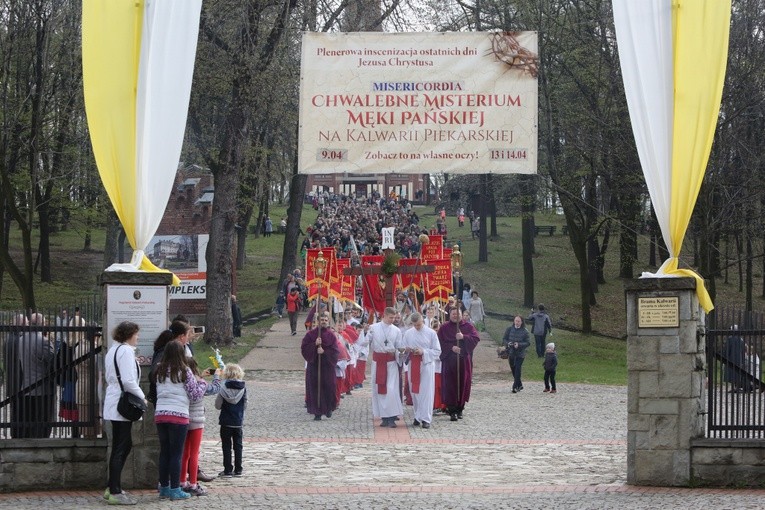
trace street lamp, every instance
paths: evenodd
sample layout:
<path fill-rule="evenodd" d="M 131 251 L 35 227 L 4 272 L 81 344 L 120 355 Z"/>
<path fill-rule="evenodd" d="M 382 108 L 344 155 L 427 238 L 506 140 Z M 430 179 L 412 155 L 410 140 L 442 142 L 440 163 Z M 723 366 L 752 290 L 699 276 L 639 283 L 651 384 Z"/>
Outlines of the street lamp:
<path fill-rule="evenodd" d="M 314 261 L 314 270 L 317 277 L 323 278 L 324 272 L 325 271 L 327 262 L 323 255 L 323 251 L 321 249 L 317 255 Z"/>
<path fill-rule="evenodd" d="M 458 301 L 462 296 L 462 280 L 460 272 L 462 267 L 463 255 L 460 251 L 458 244 L 454 244 L 452 253 L 451 254 L 451 260 L 453 275 L 453 288 Z"/>
<path fill-rule="evenodd" d="M 322 250 L 320 250 L 313 262 L 315 275 L 318 279 L 318 293 L 316 306 L 315 319 L 318 323 L 317 338 L 317 354 L 318 358 L 317 367 L 317 403 L 319 407 L 321 404 L 321 366 L 322 362 L 321 353 L 321 341 L 322 337 L 320 316 L 320 307 L 323 278 L 327 263 Z"/>
<path fill-rule="evenodd" d="M 463 255 L 459 249 L 459 245 L 455 244 L 452 251 L 451 256 L 452 270 L 457 276 L 461 270 L 462 265 Z"/>
<path fill-rule="evenodd" d="M 327 263 L 327 262 L 323 255 L 323 251 L 321 249 L 314 260 L 313 264 L 314 268 L 314 272 L 318 280 L 318 292 L 317 305 L 315 316 L 315 320 L 319 321 L 317 320 L 320 312 L 319 306 L 321 301 L 322 283 Z"/>

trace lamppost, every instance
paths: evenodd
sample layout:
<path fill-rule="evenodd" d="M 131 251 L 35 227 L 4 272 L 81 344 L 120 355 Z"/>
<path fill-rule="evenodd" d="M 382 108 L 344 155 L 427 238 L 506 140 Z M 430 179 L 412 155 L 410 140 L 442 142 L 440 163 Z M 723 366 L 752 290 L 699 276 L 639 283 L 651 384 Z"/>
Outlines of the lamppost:
<path fill-rule="evenodd" d="M 451 256 L 452 272 L 453 270 L 455 292 L 457 295 L 455 302 L 457 309 L 461 313 L 459 305 L 462 295 L 462 281 L 460 273 L 462 265 L 463 257 L 458 244 L 454 244 Z M 461 378 L 460 353 L 456 357 L 456 367 L 457 397 L 459 402 L 461 399 L 462 387 Z M 461 341 L 462 337 L 458 320 L 457 327 L 457 332 L 456 339 L 457 345 L 461 350 L 463 346 Z M 454 420 L 454 414 L 451 419 Z"/>
<path fill-rule="evenodd" d="M 317 336 L 317 340 L 318 344 L 317 349 L 317 406 L 321 406 L 321 366 L 322 362 L 321 357 L 321 323 L 319 318 L 323 276 L 325 271 L 327 262 L 323 255 L 323 251 L 320 250 L 313 262 L 315 275 L 318 279 L 318 293 L 316 306 L 315 319 L 318 323 Z"/>
<path fill-rule="evenodd" d="M 315 320 L 318 320 L 318 315 L 320 311 L 320 307 L 319 306 L 321 301 L 322 287 L 323 278 L 326 268 L 327 262 L 323 255 L 323 251 L 320 250 L 317 255 L 313 262 L 315 276 L 318 278 L 318 296 L 317 300 L 316 309 Z"/>
<path fill-rule="evenodd" d="M 462 284 L 461 271 L 463 259 L 463 255 L 460 250 L 458 244 L 454 244 L 452 253 L 451 254 L 451 261 L 454 285 L 453 285 L 457 300 L 461 300 L 462 294 Z"/>

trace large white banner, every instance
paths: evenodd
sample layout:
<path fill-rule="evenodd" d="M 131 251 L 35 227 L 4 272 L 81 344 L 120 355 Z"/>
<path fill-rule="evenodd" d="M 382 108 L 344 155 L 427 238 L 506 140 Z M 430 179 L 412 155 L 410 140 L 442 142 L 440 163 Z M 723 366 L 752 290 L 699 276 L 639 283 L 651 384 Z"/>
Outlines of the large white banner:
<path fill-rule="evenodd" d="M 537 34 L 533 32 L 479 32 L 471 33 L 305 33 L 303 39 L 301 66 L 299 173 L 311 174 L 348 172 L 359 173 L 537 173 L 537 75 L 538 63 Z"/>

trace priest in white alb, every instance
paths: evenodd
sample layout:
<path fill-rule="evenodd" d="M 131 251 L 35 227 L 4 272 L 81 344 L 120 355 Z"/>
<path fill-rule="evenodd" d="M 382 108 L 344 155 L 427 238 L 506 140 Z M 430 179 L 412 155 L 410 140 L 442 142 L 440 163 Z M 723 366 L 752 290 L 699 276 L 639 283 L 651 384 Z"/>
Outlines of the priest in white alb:
<path fill-rule="evenodd" d="M 407 330 L 403 337 L 403 347 L 409 358 L 408 382 L 412 397 L 415 418 L 412 426 L 421 426 L 426 429 L 431 427 L 435 392 L 435 361 L 439 359 L 441 351 L 440 343 L 435 331 L 425 326 L 423 318 L 420 313 L 415 312 L 409 316 L 413 327 Z"/>
<path fill-rule="evenodd" d="M 398 355 L 403 341 L 400 329 L 393 324 L 396 312 L 393 308 L 387 307 L 380 322 L 375 323 L 370 327 L 368 335 L 370 351 L 372 351 L 372 366 L 371 370 L 372 382 L 372 409 L 374 418 L 382 418 L 381 426 L 395 428 L 397 418 L 403 414 L 402 400 L 400 390 L 400 378 L 398 364 Z"/>

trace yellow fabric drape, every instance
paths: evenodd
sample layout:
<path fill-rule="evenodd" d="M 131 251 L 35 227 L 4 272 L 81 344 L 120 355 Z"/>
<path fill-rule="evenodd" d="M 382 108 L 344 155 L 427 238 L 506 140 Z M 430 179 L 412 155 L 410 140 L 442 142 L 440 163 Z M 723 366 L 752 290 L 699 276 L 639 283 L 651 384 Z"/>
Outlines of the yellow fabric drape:
<path fill-rule="evenodd" d="M 673 258 L 664 267 L 664 273 L 693 277 L 697 279 L 697 292 L 701 306 L 708 313 L 714 306 L 700 276 L 693 271 L 678 269 L 678 259 L 684 238 L 704 176 L 716 126 L 726 70 L 731 6 L 731 0 L 673 0 L 674 86 L 674 117 L 670 219 L 670 227 Z"/>
<path fill-rule="evenodd" d="M 82 0 L 82 48 L 84 95 L 87 118 L 94 155 L 101 179 L 132 248 L 136 250 L 136 208 L 139 204 L 136 175 L 137 133 L 137 93 L 145 0 Z M 144 254 L 140 262 L 140 269 L 149 272 L 168 272 L 155 266 Z M 180 280 L 173 274 L 173 285 L 180 285 Z"/>
<path fill-rule="evenodd" d="M 135 174 L 136 162 L 136 97 L 144 4 L 144 0 L 113 0 L 105 1 L 83 0 L 83 36 L 82 44 L 84 93 L 87 117 L 94 154 L 101 179 L 124 229 L 131 246 L 135 249 L 135 209 L 137 202 L 137 194 Z"/>

